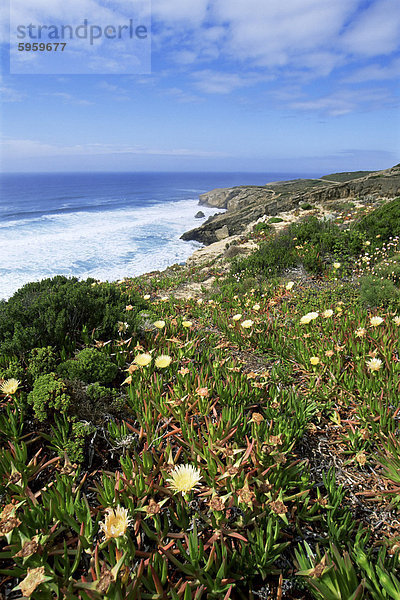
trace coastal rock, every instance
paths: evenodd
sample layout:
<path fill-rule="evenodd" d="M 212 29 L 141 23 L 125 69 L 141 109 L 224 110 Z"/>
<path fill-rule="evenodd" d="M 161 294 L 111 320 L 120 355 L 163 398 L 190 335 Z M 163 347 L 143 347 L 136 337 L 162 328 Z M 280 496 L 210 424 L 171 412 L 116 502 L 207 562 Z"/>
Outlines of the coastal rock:
<path fill-rule="evenodd" d="M 196 219 L 205 218 L 205 214 L 201 211 L 198 211 L 195 216 Z"/>
<path fill-rule="evenodd" d="M 231 188 L 213 190 L 200 196 L 199 204 L 224 209 L 224 213 L 212 216 L 199 227 L 185 233 L 180 238 L 184 240 L 194 240 L 208 245 L 224 238 L 226 231 L 228 236 L 239 235 L 244 232 L 247 226 L 261 218 L 270 217 L 298 208 L 303 204 L 323 205 L 331 213 L 335 212 L 334 203 L 341 200 L 356 200 L 363 203 L 373 204 L 381 200 L 387 200 L 400 195 L 400 164 L 390 169 L 362 174 L 361 178 L 358 173 L 339 173 L 319 179 L 301 179 L 269 183 L 265 186 L 239 186 Z"/>
<path fill-rule="evenodd" d="M 218 241 L 222 240 L 228 237 L 229 237 L 229 230 L 227 226 L 225 224 L 222 228 L 215 230 L 215 235 Z"/>

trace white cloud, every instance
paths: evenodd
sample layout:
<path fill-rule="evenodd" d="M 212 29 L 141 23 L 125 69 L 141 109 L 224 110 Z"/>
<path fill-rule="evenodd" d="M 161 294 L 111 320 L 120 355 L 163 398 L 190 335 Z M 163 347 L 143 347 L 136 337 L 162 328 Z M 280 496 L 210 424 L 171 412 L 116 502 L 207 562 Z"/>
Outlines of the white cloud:
<path fill-rule="evenodd" d="M 365 56 L 373 56 L 390 54 L 399 48 L 400 30 L 400 13 L 398 0 L 375 0 L 348 28 L 344 35 L 342 40 L 344 48 L 353 53 Z"/>
<path fill-rule="evenodd" d="M 318 98 L 294 101 L 288 104 L 289 108 L 302 111 L 308 111 L 325 114 L 336 117 L 352 113 L 353 112 L 368 111 L 385 108 L 393 108 L 400 105 L 398 100 L 386 90 L 382 89 L 372 89 L 364 89 L 361 94 L 358 90 L 343 89 Z"/>
<path fill-rule="evenodd" d="M 23 94 L 11 87 L 3 85 L 0 84 L 0 97 L 2 102 L 18 102 L 22 101 L 25 97 L 25 95 Z"/>
<path fill-rule="evenodd" d="M 343 82 L 360 83 L 370 81 L 398 80 L 400 77 L 400 58 L 388 64 L 384 65 L 377 64 L 375 63 L 356 70 L 350 75 L 345 78 Z"/>
<path fill-rule="evenodd" d="M 3 139 L 1 145 L 2 154 L 9 159 L 33 158 L 42 157 L 73 156 L 71 157 L 94 155 L 100 156 L 125 155 L 144 155 L 211 158 L 226 157 L 226 154 L 212 151 L 203 151 L 185 148 L 156 148 L 140 146 L 133 146 L 95 143 L 79 144 L 68 146 L 57 144 L 50 144 L 39 141 L 27 139 Z"/>
<path fill-rule="evenodd" d="M 46 95 L 54 97 L 59 98 L 65 102 L 71 104 L 86 106 L 91 105 L 94 103 L 87 100 L 78 98 L 68 93 L 64 92 L 54 92 L 46 94 Z"/>
<path fill-rule="evenodd" d="M 209 1 L 207 0 L 152 0 L 152 13 L 154 18 L 159 20 L 168 25 L 176 26 L 199 27 L 204 21 L 206 17 Z"/>

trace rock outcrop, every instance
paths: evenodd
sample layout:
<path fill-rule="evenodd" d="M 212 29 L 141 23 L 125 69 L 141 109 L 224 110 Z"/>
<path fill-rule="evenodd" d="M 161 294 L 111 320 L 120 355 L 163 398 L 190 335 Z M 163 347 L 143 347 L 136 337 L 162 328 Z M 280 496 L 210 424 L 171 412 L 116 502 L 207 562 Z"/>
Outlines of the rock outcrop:
<path fill-rule="evenodd" d="M 400 164 L 390 169 L 368 173 L 360 177 L 353 178 L 358 174 L 346 173 L 332 175 L 331 181 L 327 175 L 322 179 L 302 179 L 270 183 L 265 186 L 241 186 L 230 188 L 213 190 L 200 196 L 199 204 L 220 209 L 225 209 L 225 213 L 214 215 L 199 227 L 183 234 L 181 239 L 198 241 L 208 245 L 225 238 L 229 236 L 241 234 L 249 224 L 265 216 L 274 216 L 285 211 L 289 211 L 306 203 L 315 204 L 325 204 L 328 209 L 331 203 L 343 200 L 357 200 L 372 203 L 381 199 L 390 199 L 400 195 Z"/>

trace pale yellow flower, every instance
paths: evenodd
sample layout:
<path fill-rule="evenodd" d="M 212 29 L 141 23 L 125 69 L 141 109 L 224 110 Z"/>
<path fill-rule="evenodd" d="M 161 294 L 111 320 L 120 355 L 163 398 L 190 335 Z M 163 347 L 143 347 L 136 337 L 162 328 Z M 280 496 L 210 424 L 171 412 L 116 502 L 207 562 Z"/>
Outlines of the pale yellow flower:
<path fill-rule="evenodd" d="M 378 316 L 375 316 L 370 318 L 370 322 L 371 326 L 376 327 L 380 325 L 384 320 L 383 318 Z"/>
<path fill-rule="evenodd" d="M 199 305 L 203 304 L 203 300 L 204 299 L 200 298 L 197 300 L 197 304 Z"/>
<path fill-rule="evenodd" d="M 255 311 L 259 311 L 260 309 L 260 304 L 256 304 L 253 306 L 253 310 Z"/>
<path fill-rule="evenodd" d="M 158 320 L 153 323 L 154 327 L 158 328 L 156 329 L 160 329 L 164 328 L 166 323 L 162 320 Z"/>
<path fill-rule="evenodd" d="M 1 392 L 7 395 L 11 395 L 15 393 L 18 389 L 20 385 L 20 381 L 14 378 L 11 378 L 11 379 L 4 381 L 0 387 Z"/>
<path fill-rule="evenodd" d="M 289 291 L 294 287 L 295 283 L 292 281 L 290 281 L 286 284 L 285 289 Z"/>
<path fill-rule="evenodd" d="M 160 301 L 164 302 L 168 302 L 169 301 L 169 297 L 167 296 L 163 296 L 165 297 L 161 297 L 160 300 Z"/>
<path fill-rule="evenodd" d="M 159 355 L 155 360 L 155 366 L 158 368 L 165 368 L 169 366 L 171 364 L 172 360 L 170 356 L 166 355 Z"/>
<path fill-rule="evenodd" d="M 242 314 L 235 314 L 232 318 L 232 320 L 237 321 L 238 321 L 242 318 Z"/>
<path fill-rule="evenodd" d="M 329 309 L 325 310 L 322 314 L 322 315 L 324 318 L 328 318 L 332 316 L 333 315 L 333 311 L 332 309 Z"/>
<path fill-rule="evenodd" d="M 106 508 L 106 514 L 104 523 L 100 523 L 100 529 L 104 532 L 105 540 L 113 538 L 117 538 L 125 535 L 127 529 L 132 519 L 128 517 L 128 509 L 119 506 L 115 509 L 111 508 Z"/>
<path fill-rule="evenodd" d="M 400 326 L 400 316 L 395 316 L 393 319 L 393 321 L 396 326 Z"/>
<path fill-rule="evenodd" d="M 333 268 L 337 270 L 338 269 L 340 268 L 341 264 L 340 262 L 337 262 L 333 263 Z"/>
<path fill-rule="evenodd" d="M 21 581 L 17 587 L 21 590 L 22 593 L 25 598 L 30 598 L 33 593 L 40 584 L 47 580 L 47 578 L 45 575 L 45 568 L 42 566 L 32 569 L 28 568 L 26 577 Z"/>
<path fill-rule="evenodd" d="M 201 477 L 200 471 L 191 465 L 186 464 L 177 466 L 171 473 L 171 477 L 167 479 L 171 487 L 175 492 L 179 492 L 183 494 L 188 492 L 196 488 L 200 481 Z"/>
<path fill-rule="evenodd" d="M 143 367 L 149 365 L 152 360 L 152 358 L 150 354 L 144 353 L 146 354 L 140 354 L 136 356 L 135 357 L 134 361 L 138 366 L 142 366 Z"/>
<path fill-rule="evenodd" d="M 134 307 L 131 305 L 127 305 L 125 308 L 126 311 L 132 311 Z"/>
<path fill-rule="evenodd" d="M 367 365 L 370 371 L 373 372 L 378 371 L 381 369 L 382 365 L 382 360 L 381 360 L 377 358 L 373 358 L 368 361 L 367 360 Z"/>
<path fill-rule="evenodd" d="M 372 243 L 370 241 L 366 241 L 365 244 L 367 246 L 368 246 Z"/>
<path fill-rule="evenodd" d="M 319 357 L 316 357 L 314 356 L 310 358 L 310 363 L 315 366 L 316 365 L 318 365 L 320 361 Z"/>
<path fill-rule="evenodd" d="M 364 337 L 365 337 L 366 333 L 366 329 L 364 328 L 357 328 L 355 332 L 355 337 L 359 338 Z"/>
<path fill-rule="evenodd" d="M 303 324 L 307 324 L 318 317 L 319 313 L 317 312 L 310 312 L 305 315 L 300 319 L 300 323 Z"/>
<path fill-rule="evenodd" d="M 247 329 L 251 328 L 253 326 L 254 322 L 255 321 L 250 320 L 246 320 L 241 323 L 242 328 Z"/>
<path fill-rule="evenodd" d="M 192 327 L 193 323 L 190 321 L 185 321 L 187 320 L 183 321 L 182 320 L 182 325 L 184 328 L 188 328 Z"/>
<path fill-rule="evenodd" d="M 147 294 L 143 296 L 144 301 L 145 300 L 149 300 L 150 298 L 150 296 L 151 295 Z"/>

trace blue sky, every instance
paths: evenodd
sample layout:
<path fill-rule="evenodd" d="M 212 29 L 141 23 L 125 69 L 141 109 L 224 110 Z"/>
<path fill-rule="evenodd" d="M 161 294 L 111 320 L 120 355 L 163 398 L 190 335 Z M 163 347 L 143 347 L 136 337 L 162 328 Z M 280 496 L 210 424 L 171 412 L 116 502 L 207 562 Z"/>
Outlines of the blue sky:
<path fill-rule="evenodd" d="M 5 65 L 0 83 L 2 103 L 1 126 L 2 147 L 1 162 L 3 171 L 247 171 L 301 173 L 325 173 L 342 170 L 386 168 L 400 162 L 399 70 L 400 10 L 398 0 L 152 0 L 152 72 L 147 75 L 102 74 L 90 75 L 9 75 Z M 93 14 L 101 0 L 70 0 L 67 10 L 83 16 Z M 124 0 L 114 0 L 111 9 L 125 14 L 129 3 Z M 45 14 L 47 1 L 36 0 Z"/>

